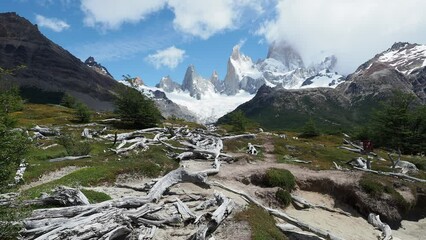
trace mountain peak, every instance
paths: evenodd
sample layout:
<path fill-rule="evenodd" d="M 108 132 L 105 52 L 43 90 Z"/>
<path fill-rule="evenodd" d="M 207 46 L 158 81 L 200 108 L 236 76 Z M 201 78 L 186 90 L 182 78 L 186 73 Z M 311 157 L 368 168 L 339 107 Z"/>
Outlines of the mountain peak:
<path fill-rule="evenodd" d="M 283 42 L 273 42 L 270 46 L 268 52 L 267 58 L 271 58 L 279 61 L 285 66 L 288 71 L 291 71 L 300 68 L 304 68 L 304 64 L 302 59 L 298 52 L 289 44 L 287 42 L 281 41 Z"/>
<path fill-rule="evenodd" d="M 111 78 L 113 78 L 113 77 L 105 67 L 100 64 L 101 63 L 96 62 L 95 58 L 91 56 L 89 56 L 85 61 L 84 63 L 89 67 L 99 73 L 103 75 L 107 76 Z"/>

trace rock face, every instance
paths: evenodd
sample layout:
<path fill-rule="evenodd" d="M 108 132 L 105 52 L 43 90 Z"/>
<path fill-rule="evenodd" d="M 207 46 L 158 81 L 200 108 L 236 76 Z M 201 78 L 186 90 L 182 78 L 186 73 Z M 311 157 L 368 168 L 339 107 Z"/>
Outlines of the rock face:
<path fill-rule="evenodd" d="M 29 21 L 21 17 L 14 13 L 2 13 L 0 16 L 0 66 L 4 68 L 13 68 L 19 65 L 25 65 L 24 69 L 18 71 L 14 75 L 9 77 L 10 80 L 17 84 L 23 89 L 32 89 L 30 98 L 38 98 L 47 92 L 55 92 L 57 93 L 66 92 L 72 95 L 92 108 L 98 110 L 110 110 L 114 107 L 112 103 L 113 97 L 113 90 L 120 85 L 110 77 L 99 73 L 86 65 L 67 51 L 51 41 L 41 34 L 36 25 L 32 25 Z"/>
<path fill-rule="evenodd" d="M 111 78 L 113 78 L 113 77 L 106 68 L 99 63 L 95 61 L 94 57 L 90 56 L 84 63 L 88 66 L 93 69 L 97 72 L 103 75 L 107 76 Z"/>
<path fill-rule="evenodd" d="M 159 84 L 156 85 L 157 88 L 161 88 L 162 89 L 166 92 L 171 92 L 181 90 L 181 85 L 173 81 L 170 77 L 171 76 L 166 76 L 161 79 Z"/>
<path fill-rule="evenodd" d="M 209 81 L 201 77 L 196 71 L 194 66 L 190 65 L 187 69 L 184 79 L 182 83 L 182 90 L 184 91 L 188 91 L 192 97 L 196 98 L 197 99 L 201 99 L 201 96 L 207 93 L 212 93 L 216 92 L 214 85 Z"/>
<path fill-rule="evenodd" d="M 359 67 L 354 73 L 350 75 L 339 85 L 335 89 L 329 88 L 298 89 L 288 90 L 281 87 L 272 88 L 265 86 L 261 87 L 253 99 L 237 108 L 237 110 L 241 110 L 250 118 L 270 128 L 279 128 L 296 129 L 302 127 L 311 115 L 319 120 L 318 125 L 328 129 L 344 128 L 354 123 L 366 121 L 374 107 L 378 107 L 380 102 L 388 98 L 397 90 L 415 95 L 417 103 L 426 104 L 426 46 L 422 45 L 405 43 L 396 43 L 388 50 L 379 54 Z M 302 88 L 307 84 L 313 85 L 324 75 L 330 74 L 330 70 L 324 70 L 303 82 Z M 329 67 L 333 65 L 334 59 L 329 59 L 323 63 Z M 228 116 L 224 116 L 219 122 L 226 121 Z M 334 81 L 343 81 L 340 78 Z"/>
<path fill-rule="evenodd" d="M 173 116 L 174 117 L 183 119 L 194 122 L 197 120 L 195 116 L 189 109 L 184 106 L 179 105 L 167 98 L 166 93 L 162 91 L 158 90 L 154 90 L 144 85 L 143 81 L 138 77 L 132 79 L 128 79 L 128 81 L 122 81 L 123 84 L 136 89 L 149 98 L 153 100 L 160 111 L 163 117 L 168 118 Z"/>

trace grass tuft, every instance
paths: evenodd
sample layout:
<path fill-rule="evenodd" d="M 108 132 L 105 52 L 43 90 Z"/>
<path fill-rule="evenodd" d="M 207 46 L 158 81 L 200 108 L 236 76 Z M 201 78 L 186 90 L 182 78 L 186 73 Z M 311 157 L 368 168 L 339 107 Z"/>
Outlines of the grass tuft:
<path fill-rule="evenodd" d="M 289 171 L 285 169 L 279 169 L 271 168 L 266 171 L 265 178 L 264 180 L 267 187 L 280 187 L 288 191 L 290 191 L 295 188 L 296 183 L 294 175 Z"/>
<path fill-rule="evenodd" d="M 236 214 L 235 219 L 238 221 L 246 221 L 249 223 L 251 230 L 251 239 L 255 240 L 276 239 L 284 240 L 288 239 L 275 225 L 276 223 L 273 217 L 263 209 L 253 204 L 250 204 L 247 209 L 243 211 Z"/>
<path fill-rule="evenodd" d="M 96 203 L 104 202 L 105 201 L 113 199 L 108 195 L 102 192 L 98 192 L 93 190 L 85 189 L 81 189 L 81 192 L 88 198 L 89 202 L 93 204 Z"/>

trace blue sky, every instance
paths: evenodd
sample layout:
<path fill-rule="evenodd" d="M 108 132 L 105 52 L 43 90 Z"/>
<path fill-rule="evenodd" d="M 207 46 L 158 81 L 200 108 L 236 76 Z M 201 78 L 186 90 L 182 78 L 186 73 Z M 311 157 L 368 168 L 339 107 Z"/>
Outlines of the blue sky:
<path fill-rule="evenodd" d="M 78 0 L 12 0 L 2 2 L 0 8 L 2 12 L 13 11 L 26 18 L 33 23 L 38 23 L 40 31 L 50 39 L 72 53 L 83 61 L 88 57 L 92 56 L 109 70 L 116 79 L 121 79 L 123 75 L 140 76 L 147 85 L 154 86 L 163 76 L 170 75 L 176 82 L 181 82 L 189 64 L 193 64 L 202 76 L 209 77 L 215 69 L 223 80 L 226 70 L 227 60 L 231 53 L 232 47 L 244 40 L 243 50 L 255 60 L 267 56 L 267 44 L 259 44 L 263 37 L 252 34 L 260 25 L 261 21 L 253 21 L 245 20 L 237 25 L 215 31 L 207 37 L 198 35 L 194 33 L 180 31 L 173 24 L 174 15 L 173 11 L 167 8 L 149 14 L 143 19 L 133 22 L 123 22 L 117 27 L 109 28 L 99 23 L 95 26 L 90 26 L 84 22 L 86 15 L 82 8 L 82 2 Z M 183 57 L 178 54 L 177 64 L 168 62 L 161 64 L 162 58 L 154 58 L 157 64 L 149 61 L 149 55 L 154 55 L 160 51 L 171 47 L 184 51 Z M 56 24 L 62 20 L 65 24 L 56 28 L 46 23 L 46 19 L 52 19 Z M 114 1 L 122 3 L 126 1 Z"/>
<path fill-rule="evenodd" d="M 426 6 L 426 1 L 421 0 L 238 0 L 36 0 L 2 0 L 0 4 L 0 12 L 12 11 L 38 25 L 41 32 L 49 38 L 82 60 L 92 56 L 110 71 L 116 79 L 121 79 L 123 75 L 140 76 L 148 85 L 153 86 L 164 76 L 169 75 L 177 82 L 181 82 L 188 65 L 193 64 L 202 76 L 209 77 L 215 69 L 222 80 L 225 76 L 227 63 L 233 46 L 243 42 L 242 52 L 253 59 L 266 58 L 269 43 L 284 41 L 292 45 L 301 55 L 306 65 L 320 61 L 324 56 L 334 54 L 338 59 L 337 71 L 343 74 L 351 73 L 361 64 L 399 40 L 426 44 L 426 15 L 422 13 Z"/>

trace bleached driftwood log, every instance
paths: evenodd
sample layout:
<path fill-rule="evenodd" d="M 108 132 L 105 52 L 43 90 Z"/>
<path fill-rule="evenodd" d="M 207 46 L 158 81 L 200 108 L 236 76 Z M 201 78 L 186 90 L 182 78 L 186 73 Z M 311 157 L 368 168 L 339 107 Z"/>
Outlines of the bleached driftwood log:
<path fill-rule="evenodd" d="M 417 172 L 418 170 L 414 163 L 409 163 L 411 162 L 401 160 L 401 152 L 402 151 L 398 150 L 398 159 L 396 160 L 395 161 L 390 153 L 388 153 L 388 156 L 392 163 L 392 168 L 395 169 L 400 169 L 401 173 L 404 174 L 408 173 Z"/>
<path fill-rule="evenodd" d="M 118 141 L 127 140 L 133 138 L 140 137 L 144 137 L 140 134 L 146 133 L 159 131 L 157 132 L 164 132 L 167 130 L 164 128 L 146 128 L 148 129 L 137 130 L 132 132 L 116 134 L 109 134 L 101 136 L 100 137 L 104 139 L 110 140 L 114 140 L 115 139 Z"/>
<path fill-rule="evenodd" d="M 58 162 L 62 161 L 75 160 L 87 158 L 89 158 L 92 156 L 88 155 L 83 155 L 81 156 L 69 156 L 58 158 L 56 158 L 48 160 L 50 162 Z"/>
<path fill-rule="evenodd" d="M 421 182 L 426 183 L 426 179 L 422 179 L 414 177 L 401 173 L 387 172 L 377 171 L 369 169 L 365 169 L 356 167 L 353 168 L 359 170 L 363 171 L 377 174 L 381 175 L 390 176 L 407 179 L 413 181 Z"/>
<path fill-rule="evenodd" d="M 370 213 L 368 217 L 368 222 L 375 227 L 382 231 L 382 234 L 380 238 L 382 240 L 389 240 L 393 238 L 391 229 L 389 225 L 382 222 L 379 215 L 373 214 L 375 213 Z"/>
<path fill-rule="evenodd" d="M 25 172 L 27 167 L 27 163 L 25 163 L 25 159 L 24 161 L 23 159 L 19 165 L 14 178 L 15 182 L 15 184 L 17 184 L 22 181 L 23 181 L 23 176 Z"/>
<path fill-rule="evenodd" d="M 71 188 L 63 186 L 59 186 L 52 191 L 52 194 L 48 194 L 44 193 L 42 195 L 39 199 L 23 201 L 25 205 L 41 205 L 48 206 L 52 205 L 59 206 L 67 206 L 88 205 L 89 201 L 85 195 L 78 189 Z"/>
<path fill-rule="evenodd" d="M 169 218 L 156 220 L 144 218 L 145 214 L 152 212 L 158 211 L 158 206 L 150 204 L 159 200 L 165 191 L 175 184 L 183 182 L 190 182 L 208 188 L 206 175 L 201 173 L 190 173 L 183 169 L 179 168 L 170 172 L 156 182 L 146 197 L 128 197 L 114 200 L 110 200 L 103 203 L 79 206 L 60 208 L 40 209 L 33 212 L 31 217 L 27 218 L 24 222 L 24 231 L 21 232 L 26 239 L 69 239 L 78 236 L 79 239 L 87 239 L 91 238 L 102 239 L 109 239 L 110 236 L 117 236 L 116 234 L 124 238 L 134 231 L 139 224 L 148 225 L 161 225 L 170 223 L 174 223 L 179 220 L 174 216 Z M 136 222 L 137 226 L 133 227 Z"/>
<path fill-rule="evenodd" d="M 37 125 L 35 127 L 31 128 L 31 131 L 37 132 L 43 135 L 44 136 L 56 136 L 60 135 L 60 133 L 59 129 L 55 128 L 41 127 Z"/>
<path fill-rule="evenodd" d="M 255 146 L 250 143 L 248 143 L 247 152 L 248 153 L 251 155 L 257 155 L 258 153 L 257 148 L 256 150 Z"/>
<path fill-rule="evenodd" d="M 205 240 L 207 236 L 208 236 L 217 229 L 217 228 L 223 221 L 232 211 L 234 207 L 234 202 L 230 199 L 226 197 L 222 194 L 219 194 L 220 198 L 221 204 L 218 209 L 213 212 L 211 216 L 210 221 L 206 224 L 201 225 L 193 236 L 192 239 L 199 240 Z"/>
<path fill-rule="evenodd" d="M 324 240 L 324 238 L 318 236 L 310 232 L 304 231 L 301 229 L 291 224 L 287 223 L 285 224 L 276 224 L 276 227 L 286 234 L 289 234 L 296 235 L 295 239 L 300 239 L 319 240 Z"/>
<path fill-rule="evenodd" d="M 56 143 L 52 144 L 51 144 L 47 146 L 41 147 L 41 149 L 46 150 L 53 147 L 58 146 L 58 144 Z"/>
<path fill-rule="evenodd" d="M 120 145 L 116 148 L 118 149 L 110 149 L 117 154 L 121 154 L 126 152 L 140 148 L 144 150 L 145 150 L 149 147 L 145 144 L 145 141 L 143 140 L 138 142 L 137 142 L 128 147 L 124 148 L 120 148 L 124 145 Z"/>
<path fill-rule="evenodd" d="M 338 148 L 350 151 L 357 153 L 362 153 L 362 150 L 355 148 L 350 148 L 345 146 L 341 146 Z"/>
<path fill-rule="evenodd" d="M 285 213 L 275 209 L 263 206 L 260 202 L 255 199 L 245 192 L 233 189 L 226 186 L 217 182 L 212 182 L 211 185 L 219 187 L 239 195 L 244 197 L 247 201 L 251 202 L 260 207 L 264 209 L 272 215 L 282 219 L 306 231 L 312 232 L 313 233 L 321 237 L 323 237 L 327 239 L 336 240 L 343 240 L 343 239 L 327 231 L 320 229 L 317 228 L 305 223 L 298 220 L 290 216 Z"/>
<path fill-rule="evenodd" d="M 353 159 L 346 163 L 353 166 L 354 167 L 366 169 L 368 169 L 368 167 L 367 160 L 361 157 L 358 157 Z"/>
<path fill-rule="evenodd" d="M 240 134 L 242 135 L 238 135 L 226 136 L 220 138 L 223 140 L 232 140 L 240 138 L 248 139 L 252 139 L 256 138 L 256 134 Z"/>
<path fill-rule="evenodd" d="M 82 137 L 85 138 L 92 139 L 93 137 L 93 135 L 91 134 L 89 129 L 88 128 L 84 128 L 81 134 Z"/>

